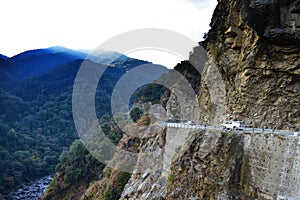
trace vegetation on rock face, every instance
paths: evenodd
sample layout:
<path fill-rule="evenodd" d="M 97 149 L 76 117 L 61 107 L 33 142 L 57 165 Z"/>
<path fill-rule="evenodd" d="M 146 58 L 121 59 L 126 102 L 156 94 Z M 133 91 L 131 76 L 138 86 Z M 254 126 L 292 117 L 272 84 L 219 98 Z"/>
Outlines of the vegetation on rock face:
<path fill-rule="evenodd" d="M 150 102 L 153 104 L 159 104 L 161 103 L 161 99 L 163 96 L 168 90 L 168 89 L 161 85 L 155 84 L 149 84 L 145 86 L 144 86 L 139 89 L 133 94 L 132 99 L 135 102 L 141 102 L 143 103 Z"/>
<path fill-rule="evenodd" d="M 127 172 L 121 172 L 116 170 L 110 169 L 105 168 L 105 172 L 106 176 L 100 180 L 95 182 L 91 184 L 84 194 L 81 197 L 81 199 L 98 200 L 100 199 L 105 200 L 116 200 L 120 199 L 121 195 L 126 184 L 131 176 L 131 174 Z M 106 170 L 111 170 L 110 171 L 109 175 L 106 174 Z"/>
<path fill-rule="evenodd" d="M 142 126 L 147 126 L 151 124 L 151 120 L 150 115 L 151 114 L 147 113 L 143 115 L 142 116 L 137 122 L 137 125 Z"/>
<path fill-rule="evenodd" d="M 174 174 L 173 174 L 171 170 L 168 174 L 167 179 L 167 185 L 171 185 L 174 184 L 175 178 Z"/>
<path fill-rule="evenodd" d="M 133 108 L 130 112 L 130 116 L 133 121 L 133 122 L 137 122 L 141 117 L 143 113 L 143 111 L 139 108 L 135 107 L 137 108 Z"/>
<path fill-rule="evenodd" d="M 131 176 L 131 174 L 127 172 L 120 172 L 113 170 L 114 175 L 109 177 L 111 179 L 106 185 L 106 187 L 104 191 L 103 190 L 103 195 L 105 200 L 118 200 L 121 196 L 121 194 L 125 185 L 128 181 Z"/>
<path fill-rule="evenodd" d="M 198 72 L 197 68 L 203 68 L 205 66 L 194 66 L 188 61 L 182 61 L 181 63 L 177 64 L 174 68 L 174 69 L 182 74 L 190 84 L 193 89 L 194 89 L 196 95 L 197 94 L 198 94 L 200 87 L 201 78 L 200 69 Z M 196 55 L 195 56 L 193 54 L 190 56 L 194 56 L 197 59 L 200 59 L 196 57 Z M 201 60 L 200 61 L 201 63 Z"/>
<path fill-rule="evenodd" d="M 69 151 L 65 151 L 60 155 L 59 159 L 59 163 L 57 166 L 57 173 L 55 177 L 52 181 L 43 200 L 50 199 L 62 199 L 67 197 L 71 199 L 83 192 L 78 188 L 85 189 L 91 181 L 96 180 L 104 167 L 104 165 L 92 156 L 86 149 L 80 140 L 75 140 L 71 146 Z M 78 193 L 75 191 L 79 189 Z"/>
<path fill-rule="evenodd" d="M 98 191 L 86 192 L 89 187 L 93 188 L 91 185 L 95 180 L 97 184 L 105 179 L 105 186 L 101 192 L 101 199 L 117 199 L 119 198 L 123 188 L 130 176 L 128 173 L 118 172 L 107 167 L 103 170 L 105 165 L 93 157 L 91 153 L 87 151 L 85 147 L 80 140 L 74 141 L 69 150 L 62 153 L 59 158 L 59 163 L 56 169 L 57 172 L 51 184 L 43 198 L 43 200 L 65 199 L 78 199 L 82 196 L 89 196 L 89 199 L 93 198 L 96 199 L 95 197 Z M 97 144 L 99 151 L 91 152 L 100 154 L 109 151 L 106 147 L 106 142 L 109 140 L 117 145 L 123 134 L 122 131 L 117 127 L 113 121 L 101 120 L 103 123 L 101 127 L 107 138 L 103 138 L 99 140 L 99 132 L 95 132 L 93 138 L 97 138 L 97 140 L 92 139 L 91 143 Z M 115 178 L 111 182 L 111 177 Z"/>

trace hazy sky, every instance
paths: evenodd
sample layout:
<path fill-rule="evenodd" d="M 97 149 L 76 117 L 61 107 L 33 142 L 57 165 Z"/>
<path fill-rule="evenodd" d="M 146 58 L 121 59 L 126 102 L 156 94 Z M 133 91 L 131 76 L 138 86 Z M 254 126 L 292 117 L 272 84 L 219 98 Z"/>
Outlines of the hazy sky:
<path fill-rule="evenodd" d="M 172 30 L 183 34 L 197 42 L 201 40 L 204 33 L 208 31 L 211 17 L 218 0 L 25 0 L 9 0 L 5 1 L 1 1 L 0 12 L 1 23 L 0 40 L 0 54 L 11 56 L 26 50 L 54 46 L 63 46 L 74 49 L 94 49 L 104 41 L 123 32 L 141 28 L 162 28 Z"/>

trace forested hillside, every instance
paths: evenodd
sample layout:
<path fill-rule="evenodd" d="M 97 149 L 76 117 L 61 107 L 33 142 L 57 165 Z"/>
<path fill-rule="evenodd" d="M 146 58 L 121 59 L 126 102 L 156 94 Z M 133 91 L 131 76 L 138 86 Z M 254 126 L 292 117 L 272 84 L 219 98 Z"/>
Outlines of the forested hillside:
<path fill-rule="evenodd" d="M 58 158 L 62 151 L 67 151 L 74 140 L 79 139 L 75 129 L 72 116 L 72 92 L 74 80 L 79 68 L 87 54 L 63 48 L 56 47 L 46 49 L 34 50 L 22 53 L 11 58 L 0 56 L 0 131 L 1 135 L 0 140 L 0 156 L 1 160 L 0 167 L 0 197 L 4 197 L 13 189 L 23 183 L 48 174 L 55 172 L 55 168 L 58 163 Z M 105 67 L 102 63 L 110 65 L 105 72 L 100 80 L 96 94 L 96 108 L 99 119 L 105 114 L 109 118 L 110 112 L 110 97 L 114 85 L 121 76 L 129 70 L 136 66 L 147 62 L 132 59 L 117 53 L 104 51 L 98 58 L 94 57 L 93 61 L 86 61 L 90 64 L 100 68 Z"/>

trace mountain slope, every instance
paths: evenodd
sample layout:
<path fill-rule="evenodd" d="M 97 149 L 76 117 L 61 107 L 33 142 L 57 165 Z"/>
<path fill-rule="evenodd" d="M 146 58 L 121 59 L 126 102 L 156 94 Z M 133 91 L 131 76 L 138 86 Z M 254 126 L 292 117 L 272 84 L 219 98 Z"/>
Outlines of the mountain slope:
<path fill-rule="evenodd" d="M 13 67 L 8 68 L 7 70 L 12 73 L 15 77 L 15 79 L 21 81 L 29 78 L 43 73 L 59 65 L 65 64 L 72 61 L 80 59 L 84 59 L 86 58 L 98 63 L 105 64 L 109 64 L 115 62 L 125 61 L 129 59 L 129 58 L 123 55 L 116 52 L 112 52 L 101 50 L 102 51 L 90 52 L 94 54 L 91 54 L 87 53 L 70 49 L 64 47 L 56 46 L 57 47 L 52 47 L 44 49 L 39 49 L 23 52 L 19 54 L 8 59 Z"/>
<path fill-rule="evenodd" d="M 8 59 L 8 57 L 4 55 L 0 54 L 0 58 L 2 59 L 6 59 L 4 60 Z"/>
<path fill-rule="evenodd" d="M 0 59 L 2 76 L 4 78 L 0 80 L 0 100 L 2 109 L 0 109 L 0 129 L 2 137 L 0 139 L 0 155 L 2 159 L 1 163 L 0 180 L 0 198 L 7 198 L 8 192 L 23 183 L 39 177 L 53 173 L 58 162 L 58 158 L 63 150 L 67 150 L 72 143 L 78 136 L 74 126 L 72 112 L 72 93 L 74 81 L 78 70 L 84 60 L 78 59 L 78 55 L 84 55 L 80 52 L 71 54 L 63 52 L 52 53 L 55 51 L 64 51 L 66 50 L 56 47 L 48 49 L 31 51 L 19 55 L 11 59 Z M 120 60 L 113 58 L 114 62 L 107 68 L 99 82 L 100 87 L 97 88 L 96 97 L 96 109 L 99 119 L 104 115 L 110 115 L 110 99 L 113 88 L 119 78 L 129 70 L 139 65 L 148 62 L 132 59 L 122 55 Z M 103 65 L 89 60 L 84 61 L 98 68 L 103 68 Z M 110 52 L 103 57 L 100 54 L 99 60 L 108 60 Z M 40 69 L 41 64 L 42 64 L 48 64 Z M 16 74 L 14 70 L 21 70 Z"/>
<path fill-rule="evenodd" d="M 84 59 L 86 56 L 86 54 L 76 52 L 76 54 L 70 51 L 58 51 L 54 48 L 50 48 L 48 49 L 42 49 L 27 51 L 19 54 L 13 57 L 9 58 L 10 63 L 13 65 L 13 68 L 8 70 L 14 75 L 17 80 L 23 80 L 45 72 L 51 69 L 56 66 L 68 63 L 68 62 L 79 59 Z"/>
<path fill-rule="evenodd" d="M 9 60 L 4 58 L 0 57 L 0 88 L 6 89 L 11 87 L 12 86 L 14 82 L 13 75 L 10 71 L 13 67 Z"/>

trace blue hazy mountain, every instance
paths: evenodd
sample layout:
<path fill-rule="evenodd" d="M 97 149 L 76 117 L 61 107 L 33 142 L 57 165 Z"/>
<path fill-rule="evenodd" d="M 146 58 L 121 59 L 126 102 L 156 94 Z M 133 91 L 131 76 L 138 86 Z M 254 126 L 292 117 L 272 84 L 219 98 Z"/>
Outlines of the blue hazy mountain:
<path fill-rule="evenodd" d="M 98 63 L 105 64 L 112 62 L 116 60 L 125 60 L 129 58 L 116 52 L 99 51 L 101 52 L 97 52 L 97 56 L 91 55 L 87 52 L 77 51 L 63 47 L 56 46 L 44 49 L 39 49 L 26 51 L 7 59 L 10 62 L 11 66 L 6 70 L 11 73 L 16 81 L 21 81 L 29 78 L 43 73 L 59 65 L 66 64 L 75 60 L 87 58 L 94 61 Z"/>
<path fill-rule="evenodd" d="M 98 50 L 78 50 L 89 55 L 87 58 L 95 62 L 103 64 L 113 64 L 113 63 L 125 61 L 129 59 L 128 57 L 124 55 L 117 52 L 110 51 L 106 51 L 101 49 L 96 49 Z"/>
<path fill-rule="evenodd" d="M 8 57 L 4 55 L 0 54 L 0 58 L 3 59 L 8 59 Z"/>
<path fill-rule="evenodd" d="M 80 59 L 84 59 L 87 55 L 83 53 L 78 52 L 74 53 L 73 51 L 69 51 L 66 49 L 62 51 L 62 49 L 52 48 L 46 49 L 40 49 L 27 51 L 19 54 L 8 59 L 12 66 L 8 71 L 11 72 L 16 80 L 19 81 L 26 79 L 45 72 L 59 65 L 65 64 L 74 60 Z"/>
<path fill-rule="evenodd" d="M 13 76 L 10 71 L 9 69 L 13 68 L 12 67 L 11 63 L 9 62 L 7 57 L 1 57 L 0 55 L 0 88 L 6 88 L 10 87 L 14 85 Z"/>

